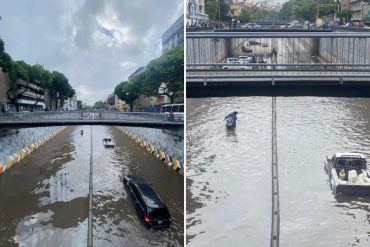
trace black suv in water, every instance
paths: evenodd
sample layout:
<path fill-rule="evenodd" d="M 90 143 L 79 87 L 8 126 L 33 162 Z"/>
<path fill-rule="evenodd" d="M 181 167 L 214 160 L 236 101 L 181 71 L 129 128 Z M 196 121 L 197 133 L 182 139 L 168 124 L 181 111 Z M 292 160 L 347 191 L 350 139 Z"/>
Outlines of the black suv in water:
<path fill-rule="evenodd" d="M 127 188 L 132 197 L 139 217 L 143 222 L 146 227 L 157 228 L 164 228 L 169 227 L 171 222 L 170 219 L 171 217 L 168 210 L 166 206 L 157 193 L 153 189 L 146 181 L 139 177 L 129 175 L 124 177 L 123 182 Z"/>

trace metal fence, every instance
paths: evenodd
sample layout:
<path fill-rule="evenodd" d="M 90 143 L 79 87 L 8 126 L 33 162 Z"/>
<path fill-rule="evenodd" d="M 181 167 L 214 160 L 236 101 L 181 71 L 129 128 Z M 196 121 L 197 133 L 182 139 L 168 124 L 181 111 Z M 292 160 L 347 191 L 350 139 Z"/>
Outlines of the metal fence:
<path fill-rule="evenodd" d="M 130 122 L 130 121 L 137 122 L 175 122 L 180 123 L 184 121 L 183 113 L 177 113 L 167 114 L 161 113 L 139 112 L 126 112 L 94 111 L 90 112 L 78 111 L 73 112 L 31 112 L 9 113 L 0 114 L 0 123 L 11 122 L 29 122 L 52 121 L 84 121 L 87 123 L 92 122 L 96 120 L 102 121 L 100 120 L 123 122 L 121 121 Z"/>

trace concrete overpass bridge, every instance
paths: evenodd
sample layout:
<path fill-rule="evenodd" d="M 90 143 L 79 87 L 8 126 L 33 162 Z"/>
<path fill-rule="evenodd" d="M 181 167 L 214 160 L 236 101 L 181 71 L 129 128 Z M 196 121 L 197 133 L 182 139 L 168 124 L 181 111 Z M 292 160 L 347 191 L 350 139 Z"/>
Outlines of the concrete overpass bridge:
<path fill-rule="evenodd" d="M 325 96 L 370 97 L 370 33 L 336 32 L 281 32 L 200 32 L 187 34 L 187 55 L 186 73 L 187 81 L 187 97 L 264 96 Z M 279 247 L 280 227 L 280 217 L 277 138 L 276 117 L 276 97 L 272 97 L 272 145 L 271 180 L 272 184 L 271 203 L 271 226 L 270 247 Z M 249 59 L 253 57 L 263 58 L 264 62 L 258 63 Z M 230 57 L 235 58 L 232 63 L 224 61 Z"/>
<path fill-rule="evenodd" d="M 276 32 L 195 32 L 187 34 L 187 62 L 186 66 L 187 86 L 187 97 L 231 96 L 236 95 L 297 96 L 301 95 L 365 97 L 370 97 L 370 79 L 370 33 L 350 32 L 292 32 L 287 30 Z M 226 58 L 239 56 L 262 59 L 264 63 L 252 63 L 245 61 L 230 63 L 226 62 Z"/>
<path fill-rule="evenodd" d="M 103 125 L 126 126 L 141 127 L 165 129 L 177 129 L 183 127 L 184 122 L 184 118 L 182 113 L 167 114 L 161 113 L 135 112 L 119 112 L 97 111 L 77 111 L 75 112 L 32 112 L 8 113 L 0 115 L 0 129 L 8 129 L 37 127 L 50 126 L 77 125 Z"/>

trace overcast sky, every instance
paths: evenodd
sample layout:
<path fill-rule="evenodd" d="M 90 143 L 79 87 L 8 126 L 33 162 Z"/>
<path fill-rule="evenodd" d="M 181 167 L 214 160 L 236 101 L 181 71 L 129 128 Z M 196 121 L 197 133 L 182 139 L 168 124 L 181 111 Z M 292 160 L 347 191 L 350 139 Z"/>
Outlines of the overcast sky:
<path fill-rule="evenodd" d="M 167 29 L 183 12 L 183 0 L 50 0 L 0 0 L 0 35 L 5 43 L 5 49 L 14 60 L 23 60 L 31 64 L 38 63 L 44 65 L 50 71 L 56 70 L 65 74 L 76 91 L 78 99 L 89 104 L 105 99 L 107 95 L 113 91 L 115 86 L 121 81 L 126 80 L 131 73 L 140 66 L 144 66 L 152 59 L 161 55 L 161 36 Z"/>

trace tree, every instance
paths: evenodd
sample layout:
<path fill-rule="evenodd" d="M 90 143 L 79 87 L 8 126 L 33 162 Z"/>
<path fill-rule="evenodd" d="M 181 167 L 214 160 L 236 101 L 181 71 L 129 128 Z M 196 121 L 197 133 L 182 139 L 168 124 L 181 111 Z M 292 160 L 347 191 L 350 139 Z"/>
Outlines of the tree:
<path fill-rule="evenodd" d="M 93 108 L 97 109 L 101 109 L 105 108 L 105 103 L 102 101 L 97 101 L 96 103 L 95 101 Z"/>
<path fill-rule="evenodd" d="M 59 98 L 62 106 L 63 104 L 65 99 L 70 98 L 75 94 L 75 91 L 68 82 L 68 80 L 63 73 L 55 71 L 53 71 L 51 75 L 52 79 L 51 81 L 50 92 L 50 109 L 52 109 L 52 104 L 53 98 L 55 102 L 57 102 Z"/>
<path fill-rule="evenodd" d="M 5 45 L 2 39 L 0 37 L 0 52 L 4 52 L 5 50 Z"/>
<path fill-rule="evenodd" d="M 341 10 L 337 10 L 336 15 L 336 17 L 340 19 L 341 22 L 343 22 L 343 18 L 347 23 L 352 18 L 352 14 L 353 14 L 352 10 L 347 9 L 343 9 Z"/>
<path fill-rule="evenodd" d="M 9 88 L 7 91 L 7 96 L 8 98 L 16 108 L 16 111 L 19 112 L 20 103 L 19 105 L 18 100 L 18 99 L 22 97 L 29 89 L 28 87 L 29 79 L 29 75 L 28 77 L 29 71 L 31 66 L 27 64 L 23 61 L 11 61 L 10 66 L 9 74 L 10 82 Z M 23 80 L 24 84 L 24 85 L 17 87 L 17 81 L 19 80 Z"/>
<path fill-rule="evenodd" d="M 107 100 L 107 104 L 111 106 L 115 104 L 115 100 L 114 93 L 109 95 Z"/>
<path fill-rule="evenodd" d="M 3 72 L 5 73 L 9 71 L 11 67 L 12 63 L 11 65 L 12 60 L 9 54 L 3 51 L 1 52 L 0 53 L 0 67 L 1 67 Z"/>
<path fill-rule="evenodd" d="M 247 10 L 249 9 L 243 8 L 241 11 L 240 15 L 238 16 L 237 17 L 238 20 L 243 23 L 247 23 L 250 22 L 251 18 L 250 12 Z"/>
<path fill-rule="evenodd" d="M 338 6 L 331 0 L 323 0 L 319 1 L 313 0 L 290 0 L 285 2 L 280 10 L 279 15 L 281 19 L 286 20 L 306 20 L 312 22 L 316 20 L 317 11 L 319 8 L 319 16 L 326 16 L 334 14 L 335 10 Z"/>
<path fill-rule="evenodd" d="M 133 104 L 135 100 L 139 97 L 139 90 L 138 85 L 135 85 L 135 83 L 127 81 L 123 81 L 125 82 L 120 82 L 116 87 L 114 91 L 117 96 L 126 103 L 130 105 L 130 110 L 132 113 L 133 109 Z"/>
<path fill-rule="evenodd" d="M 39 64 L 35 64 L 30 67 L 29 74 L 30 81 L 39 86 L 42 90 L 38 90 L 36 93 L 36 100 L 34 104 L 32 106 L 30 110 L 32 112 L 39 101 L 44 94 L 44 91 L 50 87 L 51 86 L 52 78 L 52 74 L 47 70 L 45 70 L 43 66 Z"/>
<path fill-rule="evenodd" d="M 83 104 L 81 100 L 77 100 L 77 107 L 80 111 L 83 107 Z"/>
<path fill-rule="evenodd" d="M 220 13 L 220 17 L 221 21 L 226 21 L 230 20 L 229 11 L 230 13 L 230 4 L 228 3 L 224 0 L 206 0 L 205 3 L 205 12 L 209 15 L 209 19 L 211 20 L 218 21 L 219 17 L 219 8 L 221 9 Z M 220 7 L 219 5 L 219 1 L 221 1 L 220 3 Z"/>
<path fill-rule="evenodd" d="M 156 59 L 151 61 L 148 65 L 146 70 L 142 74 L 140 78 L 144 79 L 141 83 L 141 90 L 145 92 L 147 96 L 164 95 L 168 96 L 173 104 L 175 94 L 183 90 L 184 84 L 184 47 L 180 46 L 172 49 L 160 57 Z M 133 81 L 137 83 L 137 78 Z"/>

